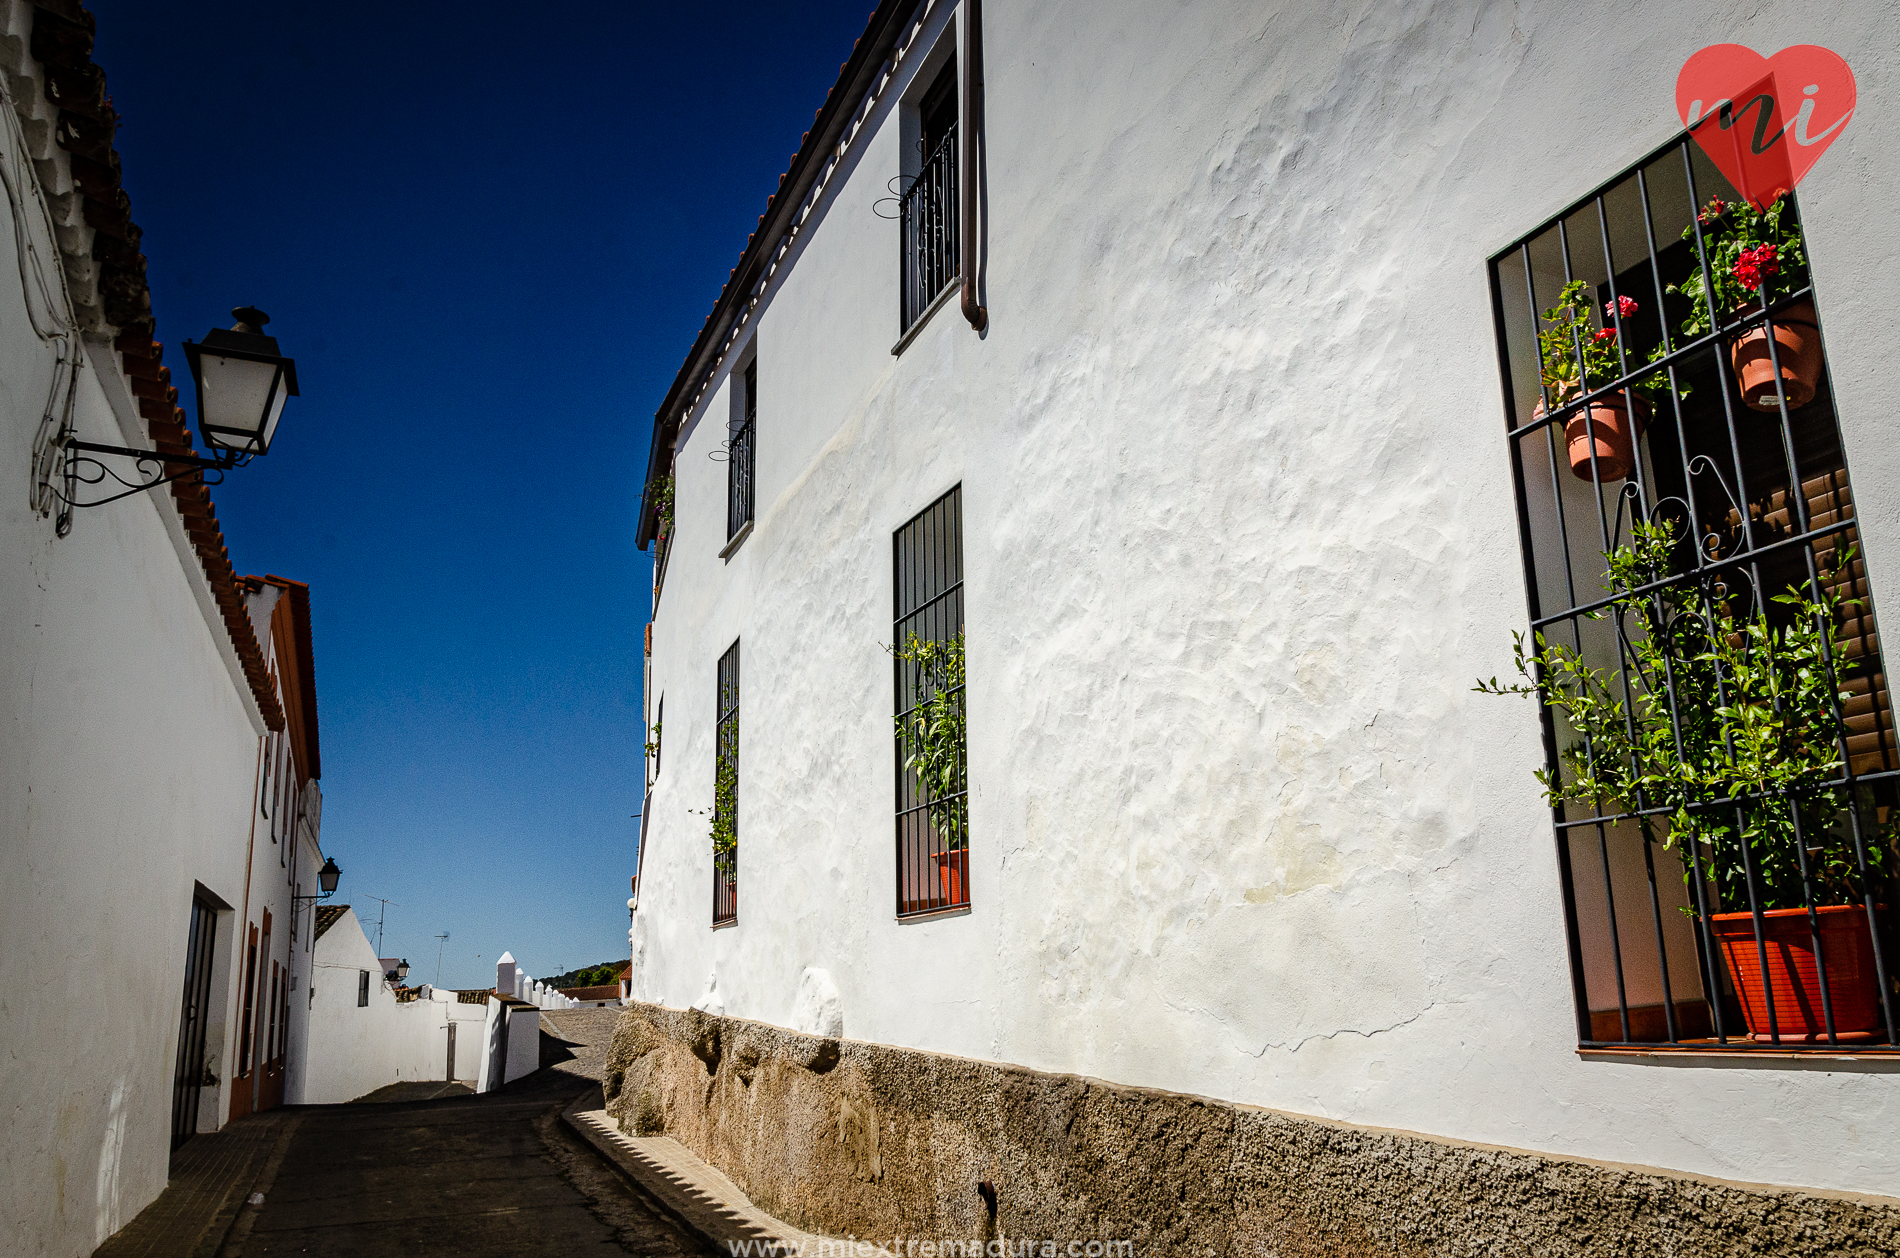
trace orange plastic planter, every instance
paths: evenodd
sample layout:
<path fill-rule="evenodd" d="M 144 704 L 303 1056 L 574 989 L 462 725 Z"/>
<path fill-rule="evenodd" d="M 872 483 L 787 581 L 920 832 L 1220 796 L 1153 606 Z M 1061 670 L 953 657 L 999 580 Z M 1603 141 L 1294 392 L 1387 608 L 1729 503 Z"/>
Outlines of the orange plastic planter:
<path fill-rule="evenodd" d="M 1759 1041 L 1776 1042 L 1769 1026 L 1767 988 L 1771 987 L 1779 1042 L 1827 1042 L 1819 975 L 1824 967 L 1837 1038 L 1848 1042 L 1874 1039 L 1882 1024 L 1871 935 L 1865 909 L 1857 904 L 1816 908 L 1823 958 L 1818 966 L 1806 909 L 1769 910 L 1763 914 L 1763 939 L 1767 956 L 1766 985 L 1750 913 L 1717 914 L 1711 918 L 1711 927 L 1740 1000 L 1751 1037 Z"/>
<path fill-rule="evenodd" d="M 941 893 L 947 906 L 959 905 L 965 902 L 964 888 L 967 882 L 967 848 L 936 854 L 935 859 L 938 867 Z"/>
<path fill-rule="evenodd" d="M 1816 312 L 1812 302 L 1801 302 L 1773 316 L 1775 353 L 1790 410 L 1807 404 L 1815 394 L 1821 368 L 1821 348 Z M 1775 365 L 1770 356 L 1767 328 L 1760 325 L 1736 337 L 1731 346 L 1731 362 L 1739 381 L 1745 406 L 1758 411 L 1778 412 L 1779 404 L 1775 382 Z M 1740 312 L 1743 316 L 1761 308 L 1753 303 Z"/>
<path fill-rule="evenodd" d="M 1595 474 L 1605 484 L 1626 479 L 1635 468 L 1638 444 L 1652 409 L 1647 401 L 1623 391 L 1604 396 L 1565 420 L 1564 432 L 1571 471 L 1580 479 L 1588 481 L 1592 478 L 1591 456 L 1594 449 L 1596 459 Z M 1545 412 L 1541 400 L 1533 407 L 1532 420 L 1542 419 Z"/>

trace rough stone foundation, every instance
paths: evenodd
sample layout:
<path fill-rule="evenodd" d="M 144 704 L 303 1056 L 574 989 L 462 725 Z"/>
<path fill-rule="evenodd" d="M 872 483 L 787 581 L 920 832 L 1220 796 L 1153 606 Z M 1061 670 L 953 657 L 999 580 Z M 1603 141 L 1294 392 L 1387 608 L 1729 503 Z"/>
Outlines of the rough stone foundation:
<path fill-rule="evenodd" d="M 1023 1240 L 1086 1241 L 1133 1241 L 1133 1255 L 1217 1255 L 1256 1258 L 1380 1255 L 1697 1256 L 1760 1254 L 1889 1257 L 1900 1252 L 1900 1201 L 1747 1186 L 1356 1127 L 1178 1094 L 862 1042 L 815 1038 L 761 1023 L 640 1004 L 621 1016 L 603 1080 L 610 1111 L 630 1134 L 668 1134 L 723 1170 L 763 1209 L 808 1231 L 877 1239 L 982 1240 L 990 1252 L 1020 1253 Z"/>

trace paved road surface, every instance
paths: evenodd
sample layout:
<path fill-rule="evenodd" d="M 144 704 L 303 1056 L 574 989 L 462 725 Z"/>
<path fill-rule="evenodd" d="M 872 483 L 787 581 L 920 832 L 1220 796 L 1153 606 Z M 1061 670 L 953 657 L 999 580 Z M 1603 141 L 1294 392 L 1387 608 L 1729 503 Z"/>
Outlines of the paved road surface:
<path fill-rule="evenodd" d="M 291 1110 L 275 1123 L 275 1138 L 255 1188 L 264 1194 L 263 1204 L 241 1206 L 218 1258 L 263 1258 L 302 1254 L 353 1258 L 421 1258 L 426 1255 L 485 1256 L 702 1255 L 711 1252 L 673 1223 L 559 1122 L 559 1111 L 597 1078 L 616 1012 L 578 1009 L 547 1016 L 559 1034 L 543 1034 L 543 1070 L 488 1096 L 401 1100 L 401 1089 L 384 1089 L 373 1103 Z M 434 1095 L 441 1085 L 403 1085 Z"/>

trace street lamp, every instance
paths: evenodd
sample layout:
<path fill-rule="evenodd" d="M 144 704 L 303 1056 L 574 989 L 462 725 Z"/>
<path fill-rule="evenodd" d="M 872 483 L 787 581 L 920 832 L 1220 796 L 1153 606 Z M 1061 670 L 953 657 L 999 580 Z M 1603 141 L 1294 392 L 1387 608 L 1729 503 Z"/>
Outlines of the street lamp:
<path fill-rule="evenodd" d="M 320 894 L 304 896 L 293 896 L 293 901 L 311 901 L 328 898 L 335 893 L 341 872 L 333 857 L 329 857 L 317 874 Z"/>
<path fill-rule="evenodd" d="M 270 317 L 248 305 L 231 311 L 237 322 L 231 329 L 211 329 L 200 343 L 185 342 L 184 348 L 196 385 L 199 431 L 209 457 L 89 442 L 76 438 L 69 423 L 56 442 L 63 452 L 63 491 L 55 491 L 62 505 L 56 532 L 64 537 L 70 529 L 73 508 L 98 506 L 196 474 L 206 484 L 220 484 L 224 472 L 267 453 L 288 397 L 299 394 L 294 360 L 280 355 L 277 340 L 260 331 Z M 109 477 L 123 490 L 88 501 L 78 500 L 79 485 L 100 485 Z M 129 475 L 100 459 L 101 454 L 133 461 Z"/>
<path fill-rule="evenodd" d="M 261 332 L 270 316 L 248 305 L 231 311 L 238 322 L 230 329 L 212 329 L 201 343 L 185 342 L 183 347 L 196 383 L 199 431 L 207 448 L 246 457 L 266 454 L 288 397 L 298 395 L 294 360 L 281 356 L 276 339 Z"/>
<path fill-rule="evenodd" d="M 388 972 L 385 977 L 397 983 L 403 982 L 411 969 L 406 958 L 399 961 L 397 965 Z"/>

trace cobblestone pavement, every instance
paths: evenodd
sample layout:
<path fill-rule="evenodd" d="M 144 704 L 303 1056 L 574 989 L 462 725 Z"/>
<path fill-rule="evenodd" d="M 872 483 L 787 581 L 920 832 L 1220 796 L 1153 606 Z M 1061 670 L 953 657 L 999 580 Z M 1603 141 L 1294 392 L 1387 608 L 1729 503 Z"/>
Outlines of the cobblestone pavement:
<path fill-rule="evenodd" d="M 212 1258 L 277 1142 L 282 1126 L 294 1116 L 292 1111 L 276 1110 L 231 1124 L 185 1143 L 172 1158 L 168 1187 L 158 1198 L 95 1252 L 95 1258 Z"/>
<path fill-rule="evenodd" d="M 560 1123 L 560 1110 L 595 1083 L 617 1010 L 577 1010 L 547 1015 L 542 1028 L 542 1070 L 487 1096 L 400 1100 L 365 1103 L 276 1111 L 186 1144 L 217 1152 L 209 1142 L 236 1135 L 222 1184 L 209 1168 L 188 1184 L 176 1174 L 169 1190 L 99 1252 L 99 1257 L 271 1258 L 278 1255 L 347 1255 L 351 1258 L 516 1255 L 702 1255 L 710 1252 Z M 245 1203 L 250 1193 L 262 1193 L 262 1204 Z"/>

